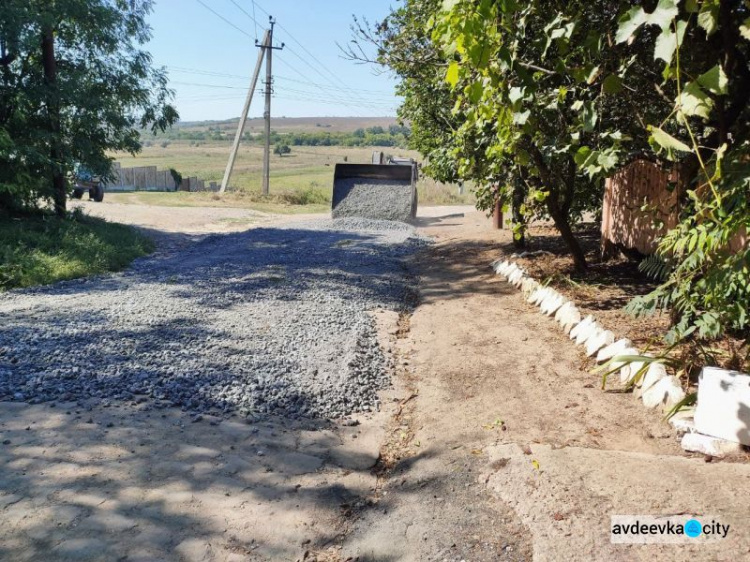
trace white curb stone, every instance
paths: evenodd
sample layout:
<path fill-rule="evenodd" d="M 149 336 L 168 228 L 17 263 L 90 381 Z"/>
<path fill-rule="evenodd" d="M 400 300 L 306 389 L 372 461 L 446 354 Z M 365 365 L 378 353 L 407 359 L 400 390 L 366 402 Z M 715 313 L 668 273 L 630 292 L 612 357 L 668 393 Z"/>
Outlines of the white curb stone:
<path fill-rule="evenodd" d="M 521 288 L 524 295 L 527 299 L 533 292 L 537 290 L 540 286 L 535 280 L 527 276 L 522 283 Z"/>
<path fill-rule="evenodd" d="M 562 327 L 565 333 L 568 334 L 581 322 L 581 314 L 579 310 L 573 305 L 571 309 L 566 313 L 562 325 Z"/>
<path fill-rule="evenodd" d="M 596 359 L 597 362 L 601 363 L 609 360 L 618 355 L 622 355 L 623 351 L 632 347 L 632 340 L 626 339 L 621 339 L 605 347 L 598 352 Z"/>
<path fill-rule="evenodd" d="M 608 330 L 604 330 L 595 336 L 589 339 L 586 344 L 586 352 L 589 357 L 593 356 L 601 349 L 614 343 L 615 339 L 614 333 Z"/>
<path fill-rule="evenodd" d="M 667 377 L 668 375 L 667 371 L 664 365 L 660 363 L 651 363 L 648 369 L 642 380 L 641 387 L 642 391 L 644 392 L 651 388 L 660 380 Z"/>
<path fill-rule="evenodd" d="M 597 337 L 600 333 L 604 331 L 604 328 L 597 323 L 593 323 L 586 331 L 585 329 L 583 334 L 579 334 L 579 338 L 577 338 L 576 342 L 578 345 L 582 345 L 585 349 L 587 345 L 589 340 Z"/>
<path fill-rule="evenodd" d="M 599 333 L 599 332 L 603 331 L 597 322 L 594 321 L 586 326 L 580 331 L 575 339 L 576 345 L 581 345 L 588 341 L 592 337 Z"/>
<path fill-rule="evenodd" d="M 557 294 L 557 295 L 547 301 L 544 306 L 543 311 L 547 316 L 553 315 L 567 300 L 561 295 Z"/>
<path fill-rule="evenodd" d="M 545 290 L 542 286 L 538 286 L 529 296 L 526 301 L 530 303 L 531 304 L 535 304 L 540 297 L 541 293 Z"/>
<path fill-rule="evenodd" d="M 535 305 L 539 305 L 547 296 L 550 289 L 546 287 L 541 287 L 535 294 L 533 298 L 530 302 Z"/>
<path fill-rule="evenodd" d="M 550 289 L 547 293 L 546 297 L 538 304 L 542 313 L 546 313 L 549 306 L 561 295 L 552 289 Z"/>
<path fill-rule="evenodd" d="M 741 444 L 697 433 L 686 433 L 682 438 L 681 445 L 684 450 L 701 453 L 710 456 L 719 458 L 741 452 Z"/>
<path fill-rule="evenodd" d="M 668 421 L 676 431 L 679 437 L 687 433 L 696 433 L 694 416 L 695 412 L 695 407 L 688 407 L 674 414 Z"/>
<path fill-rule="evenodd" d="M 581 331 L 582 331 L 595 322 L 594 317 L 590 315 L 581 320 L 570 332 L 569 335 L 570 339 L 576 340 Z"/>
<path fill-rule="evenodd" d="M 678 379 L 673 376 L 667 376 L 659 381 L 643 393 L 642 400 L 645 407 L 652 409 L 661 405 L 666 409 L 670 409 L 686 396 Z"/>
<path fill-rule="evenodd" d="M 624 365 L 620 371 L 620 380 L 622 384 L 626 384 L 636 377 L 638 373 L 644 366 L 646 362 L 637 361 Z M 642 375 L 645 376 L 645 373 Z"/>
<path fill-rule="evenodd" d="M 564 324 L 563 318 L 571 309 L 576 307 L 571 301 L 567 301 L 559 308 L 555 314 L 554 318 L 559 324 Z"/>

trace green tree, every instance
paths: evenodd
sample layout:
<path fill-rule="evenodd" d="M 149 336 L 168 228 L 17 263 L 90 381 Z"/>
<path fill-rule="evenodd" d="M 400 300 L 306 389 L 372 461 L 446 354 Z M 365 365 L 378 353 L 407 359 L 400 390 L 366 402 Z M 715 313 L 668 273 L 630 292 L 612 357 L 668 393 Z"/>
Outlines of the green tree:
<path fill-rule="evenodd" d="M 515 221 L 522 231 L 525 216 L 542 215 L 551 217 L 568 246 L 578 269 L 586 268 L 586 260 L 571 227 L 586 210 L 597 211 L 601 205 L 604 175 L 615 167 L 624 147 L 648 149 L 645 139 L 635 144 L 628 132 L 639 122 L 632 117 L 665 110 L 664 104 L 649 98 L 646 104 L 621 86 L 627 70 L 653 72 L 650 57 L 643 65 L 638 57 L 624 66 L 615 52 L 608 52 L 606 38 L 616 32 L 619 0 L 598 0 L 591 2 L 539 1 L 523 3 L 480 0 L 410 0 L 372 30 L 357 20 L 354 27 L 360 44 L 374 45 L 378 51 L 374 60 L 393 69 L 402 79 L 398 92 L 405 98 L 399 116 L 413 125 L 409 143 L 429 160 L 425 172 L 442 181 L 470 181 L 476 188 L 479 208 L 491 209 L 497 199 L 516 202 Z M 350 56 L 362 59 L 365 47 L 350 50 Z"/>
<path fill-rule="evenodd" d="M 112 159 L 106 154 L 110 151 L 138 152 L 141 148 L 140 129 L 164 130 L 179 117 L 169 102 L 172 96 L 164 69 L 153 69 L 150 55 L 141 48 L 151 35 L 146 19 L 152 8 L 152 0 L 4 0 L 0 14 L 0 208 L 8 210 L 43 199 L 51 200 L 58 215 L 65 216 L 69 175 L 78 163 L 106 179 L 111 176 Z"/>
<path fill-rule="evenodd" d="M 750 25 L 750 7 L 739 0 L 661 0 L 655 7 L 632 6 L 621 18 L 616 40 L 623 45 L 646 45 L 663 67 L 662 78 L 655 86 L 669 85 L 671 110 L 665 118 L 647 123 L 652 147 L 657 153 L 678 163 L 686 190 L 681 222 L 661 240 L 656 257 L 643 262 L 643 269 L 665 281 L 655 292 L 630 304 L 630 310 L 640 315 L 659 309 L 671 309 L 675 325 L 668 336 L 671 341 L 695 335 L 708 340 L 728 331 L 747 331 L 750 326 L 750 253 L 746 239 L 750 224 Z"/>
<path fill-rule="evenodd" d="M 278 154 L 281 158 L 283 155 L 291 153 L 291 148 L 286 144 L 277 144 L 274 148 L 274 154 Z"/>

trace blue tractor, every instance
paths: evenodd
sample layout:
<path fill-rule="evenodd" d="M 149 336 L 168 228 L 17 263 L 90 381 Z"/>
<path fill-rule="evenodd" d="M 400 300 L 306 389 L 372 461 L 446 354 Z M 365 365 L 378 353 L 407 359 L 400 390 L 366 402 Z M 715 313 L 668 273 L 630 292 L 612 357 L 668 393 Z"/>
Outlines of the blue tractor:
<path fill-rule="evenodd" d="M 83 166 L 79 165 L 74 172 L 73 177 L 73 187 L 72 196 L 76 199 L 82 199 L 84 193 L 88 190 L 89 199 L 98 202 L 102 202 L 104 197 L 104 186 L 100 177 L 96 176 Z"/>

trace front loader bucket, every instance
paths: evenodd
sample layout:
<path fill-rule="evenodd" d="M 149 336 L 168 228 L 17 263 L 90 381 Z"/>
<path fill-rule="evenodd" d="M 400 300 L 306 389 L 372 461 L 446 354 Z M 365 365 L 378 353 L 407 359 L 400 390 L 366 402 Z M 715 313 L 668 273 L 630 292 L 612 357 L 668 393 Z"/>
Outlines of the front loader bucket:
<path fill-rule="evenodd" d="M 417 192 L 416 188 L 417 168 L 413 165 L 337 164 L 335 169 L 332 204 L 332 218 L 353 217 L 409 222 L 416 218 L 417 204 Z"/>

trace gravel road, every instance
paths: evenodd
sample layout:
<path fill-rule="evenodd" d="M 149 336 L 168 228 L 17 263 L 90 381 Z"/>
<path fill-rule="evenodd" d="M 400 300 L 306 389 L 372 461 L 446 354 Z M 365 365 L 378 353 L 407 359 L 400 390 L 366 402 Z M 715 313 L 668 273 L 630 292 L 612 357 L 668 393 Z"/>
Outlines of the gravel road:
<path fill-rule="evenodd" d="M 259 228 L 236 234 L 207 236 L 176 250 L 138 261 L 127 273 L 6 294 L 0 297 L 0 399 L 28 402 L 77 401 L 84 406 L 113 403 L 141 403 L 144 408 L 178 407 L 195 414 L 236 415 L 252 418 L 273 414 L 294 418 L 335 418 L 379 408 L 377 391 L 390 384 L 386 362 L 377 344 L 373 321 L 367 311 L 379 308 L 396 309 L 403 307 L 412 283 L 402 260 L 423 243 L 410 226 L 382 221 L 344 219 L 311 221 L 275 228 Z"/>

